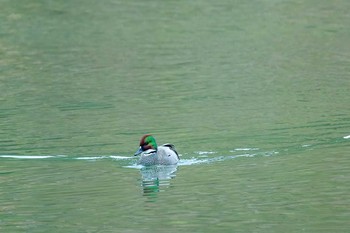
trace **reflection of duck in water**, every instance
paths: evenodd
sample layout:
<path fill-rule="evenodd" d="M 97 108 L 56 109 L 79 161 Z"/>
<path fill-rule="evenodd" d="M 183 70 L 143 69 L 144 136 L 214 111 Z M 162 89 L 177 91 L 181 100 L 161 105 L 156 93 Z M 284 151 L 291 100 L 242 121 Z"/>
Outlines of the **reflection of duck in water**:
<path fill-rule="evenodd" d="M 175 178 L 177 169 L 177 165 L 171 165 L 167 166 L 161 165 L 157 165 L 159 166 L 149 166 L 141 168 L 140 173 L 141 171 L 143 192 L 145 196 L 154 197 L 156 197 L 158 192 L 162 191 L 163 190 L 168 187 L 169 187 L 171 179 Z"/>
<path fill-rule="evenodd" d="M 140 142 L 140 146 L 138 150 L 134 155 L 139 155 L 141 154 L 138 164 L 145 165 L 143 166 L 158 165 L 173 165 L 177 164 L 179 160 L 179 156 L 176 150 L 175 149 L 174 145 L 170 144 L 164 144 L 161 146 L 157 146 L 156 140 L 155 139 L 152 135 L 148 134 L 146 134 L 141 138 Z"/>

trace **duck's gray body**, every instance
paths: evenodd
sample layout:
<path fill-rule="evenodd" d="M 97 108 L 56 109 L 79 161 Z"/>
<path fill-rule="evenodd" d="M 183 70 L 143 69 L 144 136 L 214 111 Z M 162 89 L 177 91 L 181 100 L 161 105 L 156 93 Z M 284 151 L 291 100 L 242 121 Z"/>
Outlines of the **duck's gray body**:
<path fill-rule="evenodd" d="M 153 149 L 149 149 L 141 153 L 138 163 L 139 164 L 146 166 L 157 165 L 175 165 L 177 164 L 179 160 L 179 156 L 176 150 L 175 149 L 174 145 L 170 144 L 165 144 L 161 146 L 158 146 L 157 150 Z"/>

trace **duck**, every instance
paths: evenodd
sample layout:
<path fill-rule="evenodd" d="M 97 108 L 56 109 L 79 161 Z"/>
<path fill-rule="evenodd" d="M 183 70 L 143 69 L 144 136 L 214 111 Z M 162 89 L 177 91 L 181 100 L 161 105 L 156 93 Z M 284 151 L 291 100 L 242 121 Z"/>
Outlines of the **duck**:
<path fill-rule="evenodd" d="M 140 156 L 138 163 L 140 165 L 146 166 L 159 165 L 176 165 L 180 159 L 179 156 L 178 152 L 176 150 L 174 145 L 169 143 L 164 144 L 160 146 L 158 146 L 154 137 L 150 134 L 147 134 L 141 137 L 139 148 L 134 155 L 135 156 L 141 155 Z"/>

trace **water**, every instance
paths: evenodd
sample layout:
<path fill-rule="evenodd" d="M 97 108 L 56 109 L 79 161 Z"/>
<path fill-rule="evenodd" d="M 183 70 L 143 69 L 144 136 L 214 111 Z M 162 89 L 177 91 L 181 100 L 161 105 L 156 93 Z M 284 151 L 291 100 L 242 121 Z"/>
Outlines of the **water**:
<path fill-rule="evenodd" d="M 348 152 L 350 148 L 349 65 L 350 58 L 348 1 L 219 1 L 177 1 L 173 2 L 155 1 L 28 1 L 25 5 L 14 1 L 0 0 L 0 232 L 277 232 L 348 232 L 350 216 L 350 181 Z M 146 133 L 152 133 L 159 143 L 174 143 L 182 156 L 178 166 L 145 168 L 136 165 L 137 159 L 132 156 L 137 148 L 140 137 Z"/>

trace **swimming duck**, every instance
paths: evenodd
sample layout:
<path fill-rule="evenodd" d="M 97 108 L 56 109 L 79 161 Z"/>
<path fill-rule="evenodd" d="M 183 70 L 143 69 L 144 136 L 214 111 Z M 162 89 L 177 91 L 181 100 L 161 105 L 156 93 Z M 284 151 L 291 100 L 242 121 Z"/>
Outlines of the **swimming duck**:
<path fill-rule="evenodd" d="M 140 146 L 138 150 L 134 155 L 136 156 L 141 154 L 138 164 L 145 165 L 145 166 L 156 165 L 173 165 L 177 164 L 180 158 L 173 144 L 169 144 L 169 143 L 158 146 L 157 145 L 155 138 L 151 135 L 150 134 L 146 134 L 141 138 L 140 142 Z"/>

